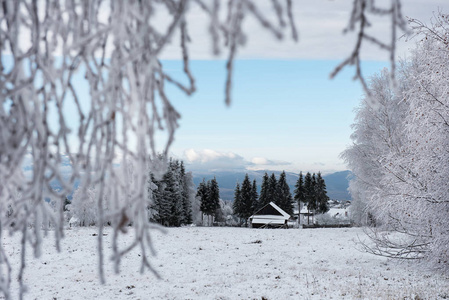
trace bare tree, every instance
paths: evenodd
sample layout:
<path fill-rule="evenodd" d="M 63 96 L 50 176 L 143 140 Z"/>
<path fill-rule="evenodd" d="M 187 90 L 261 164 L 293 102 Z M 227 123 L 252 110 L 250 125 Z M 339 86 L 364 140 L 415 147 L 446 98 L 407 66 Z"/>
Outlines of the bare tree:
<path fill-rule="evenodd" d="M 0 100 L 0 239 L 4 229 L 22 234 L 22 264 L 19 271 L 20 298 L 25 291 L 23 279 L 26 245 L 31 245 L 36 257 L 40 255 L 43 225 L 46 235 L 51 223 L 58 251 L 63 233 L 63 205 L 66 195 L 72 190 L 75 180 L 80 180 L 85 195 L 88 186 L 96 186 L 96 201 L 99 231 L 98 238 L 100 281 L 104 282 L 103 261 L 103 221 L 112 219 L 114 241 L 131 219 L 136 233 L 135 241 L 122 250 L 114 242 L 113 259 L 117 272 L 121 256 L 137 246 L 142 252 L 142 271 L 146 268 L 152 269 L 146 255 L 147 249 L 152 250 L 150 230 L 154 225 L 149 224 L 145 209 L 149 198 L 144 194 L 148 167 L 156 174 L 162 172 L 165 162 L 158 158 L 154 137 L 156 132 L 166 132 L 166 141 L 162 151 L 166 155 L 173 140 L 180 116 L 166 94 L 166 85 L 174 85 L 189 96 L 196 90 L 195 80 L 189 66 L 189 25 L 186 18 L 191 6 L 199 6 L 209 18 L 208 26 L 214 54 L 226 51 L 228 56 L 225 100 L 228 105 L 231 101 L 233 63 L 238 49 L 248 39 L 241 26 L 244 18 L 254 18 L 277 39 L 283 38 L 287 31 L 295 41 L 298 37 L 292 14 L 292 0 L 271 0 L 276 22 L 272 23 L 253 0 L 229 0 L 222 9 L 222 1 L 184 0 L 113 1 L 1 0 L 0 5 Z M 391 9 L 384 10 L 376 8 L 373 0 L 356 0 L 348 29 L 353 30 L 358 26 L 358 39 L 354 52 L 335 70 L 334 75 L 347 64 L 357 65 L 357 77 L 361 79 L 359 54 L 363 41 L 373 42 L 390 52 L 393 63 L 397 27 L 404 28 L 398 0 L 391 0 Z M 175 80 L 164 67 L 160 59 L 162 52 L 176 37 L 188 85 Z M 392 16 L 391 45 L 387 45 L 365 34 L 368 13 Z M 0 288 L 6 298 L 10 299 L 11 268 L 4 248 L 0 245 Z M 59 198 L 56 214 L 47 204 L 45 198 Z M 169 24 L 163 28 L 152 20 L 163 13 Z M 61 165 L 66 157 L 72 167 L 69 176 L 61 170 Z M 105 212 L 103 199 L 107 192 L 111 208 Z M 55 191 L 51 184 L 57 180 L 63 188 Z M 25 161 L 33 167 L 24 171 L 23 166 Z"/>

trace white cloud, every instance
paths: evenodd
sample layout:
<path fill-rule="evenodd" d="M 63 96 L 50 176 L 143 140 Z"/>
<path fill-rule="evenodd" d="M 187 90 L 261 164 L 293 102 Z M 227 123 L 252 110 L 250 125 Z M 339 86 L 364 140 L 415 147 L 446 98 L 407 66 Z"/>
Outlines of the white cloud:
<path fill-rule="evenodd" d="M 241 156 L 232 152 L 221 152 L 209 149 L 197 150 L 192 149 L 184 150 L 184 155 L 189 165 L 189 169 L 200 170 L 228 170 L 245 169 L 249 162 L 247 161 Z"/>
<path fill-rule="evenodd" d="M 269 163 L 269 161 L 265 158 L 260 157 L 256 157 L 252 159 L 252 163 L 256 165 L 264 165 Z"/>
<path fill-rule="evenodd" d="M 266 158 L 260 157 L 254 157 L 251 161 L 254 166 L 250 169 L 259 168 L 265 166 L 273 166 L 288 165 L 292 164 L 290 162 L 275 160 L 270 160 Z"/>
<path fill-rule="evenodd" d="M 205 163 L 218 160 L 243 160 L 243 158 L 235 153 L 229 152 L 226 153 L 214 151 L 215 150 L 207 149 L 197 151 L 193 149 L 187 149 L 184 154 L 189 162 L 196 162 Z"/>
<path fill-rule="evenodd" d="M 233 152 L 222 152 L 209 149 L 197 150 L 189 149 L 184 151 L 184 157 L 189 165 L 189 169 L 196 170 L 207 170 L 211 171 L 216 170 L 224 171 L 235 170 L 254 170 L 267 169 L 267 167 L 279 167 L 292 164 L 290 162 L 273 160 L 261 157 L 254 157 L 249 161 L 240 155 Z"/>

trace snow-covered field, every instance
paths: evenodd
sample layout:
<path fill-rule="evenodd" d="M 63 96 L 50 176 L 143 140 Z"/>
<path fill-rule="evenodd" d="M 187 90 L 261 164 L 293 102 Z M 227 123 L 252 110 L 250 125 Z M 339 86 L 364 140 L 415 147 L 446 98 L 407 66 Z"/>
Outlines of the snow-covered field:
<path fill-rule="evenodd" d="M 338 229 L 279 229 L 215 228 L 185 227 L 168 229 L 168 234 L 155 233 L 158 256 L 151 260 L 162 278 L 158 279 L 150 272 L 139 274 L 140 260 L 137 252 L 129 253 L 123 261 L 120 274 L 114 274 L 110 262 L 106 266 L 108 282 L 104 286 L 99 283 L 97 275 L 96 234 L 95 228 L 77 228 L 66 231 L 66 237 L 62 242 L 63 253 L 56 253 L 50 239 L 46 241 L 42 257 L 37 261 L 30 256 L 27 262 L 26 280 L 29 290 L 24 299 L 224 299 L 436 299 L 449 297 L 449 276 L 423 270 L 410 263 L 399 263 L 358 251 L 354 242 L 358 235 L 364 236 L 360 228 Z M 3 241 L 9 254 L 13 257 L 13 266 L 17 271 L 19 258 L 18 236 L 11 237 L 4 235 Z M 17 297 L 17 283 L 12 288 Z"/>

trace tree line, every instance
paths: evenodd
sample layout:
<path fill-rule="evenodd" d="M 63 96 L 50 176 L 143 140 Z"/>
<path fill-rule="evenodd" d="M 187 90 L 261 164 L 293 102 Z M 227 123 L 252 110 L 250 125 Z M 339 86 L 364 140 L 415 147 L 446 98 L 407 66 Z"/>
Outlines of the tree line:
<path fill-rule="evenodd" d="M 311 174 L 309 171 L 303 178 L 302 172 L 300 172 L 298 180 L 295 186 L 295 194 L 294 198 L 297 202 L 299 207 L 301 202 L 307 205 L 308 212 L 312 211 L 312 212 L 320 214 L 326 213 L 329 209 L 329 203 L 328 205 L 329 198 L 327 195 L 326 185 L 324 180 L 320 172 Z"/>
<path fill-rule="evenodd" d="M 183 161 L 170 158 L 166 166 L 156 174 L 152 172 L 148 172 L 147 186 L 146 191 L 148 218 L 151 222 L 159 223 L 164 226 L 175 227 L 183 225 L 192 224 L 202 225 L 205 224 L 212 225 L 213 221 L 224 222 L 227 216 L 232 215 L 232 209 L 228 203 L 220 199 L 219 188 L 216 178 L 206 182 L 205 179 L 195 188 L 192 173 L 186 171 Z M 76 225 L 83 226 L 97 225 L 99 212 L 95 200 L 98 196 L 99 190 L 97 186 L 89 186 L 84 191 L 81 186 L 74 192 L 72 201 L 66 200 L 64 207 L 66 214 L 66 219 Z M 106 193 L 103 198 L 104 201 L 103 206 L 105 212 L 109 212 L 113 205 L 110 193 Z M 105 224 L 110 224 L 111 221 L 107 214 L 104 215 Z"/>
<path fill-rule="evenodd" d="M 304 178 L 301 171 L 298 180 L 295 186 L 294 197 L 292 197 L 289 186 L 286 179 L 286 174 L 284 170 L 277 179 L 273 172 L 270 177 L 266 172 L 263 177 L 259 196 L 256 180 L 250 181 L 247 173 L 242 183 L 237 183 L 234 194 L 234 200 L 233 207 L 235 215 L 246 222 L 249 217 L 266 205 L 271 202 L 275 203 L 288 214 L 293 215 L 293 205 L 296 200 L 298 207 L 301 207 L 301 203 L 306 204 L 309 210 L 318 213 L 326 213 L 329 209 L 328 202 L 329 198 L 327 194 L 325 182 L 320 173 L 312 175 L 308 172 Z"/>

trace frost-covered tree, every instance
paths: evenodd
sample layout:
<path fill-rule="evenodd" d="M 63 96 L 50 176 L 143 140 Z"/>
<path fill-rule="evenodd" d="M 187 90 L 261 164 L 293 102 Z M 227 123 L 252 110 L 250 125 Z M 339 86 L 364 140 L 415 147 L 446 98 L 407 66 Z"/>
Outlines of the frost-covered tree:
<path fill-rule="evenodd" d="M 193 183 L 193 176 L 189 171 L 190 175 L 192 184 L 190 191 L 190 195 L 192 211 L 192 220 L 193 224 L 198 225 L 202 225 L 203 219 L 203 215 L 201 211 L 201 203 L 200 198 L 201 197 L 197 196 L 197 191 L 194 184 Z"/>
<path fill-rule="evenodd" d="M 220 199 L 220 203 L 221 209 L 223 213 L 223 216 L 227 225 L 233 225 L 235 224 L 235 220 L 233 216 L 234 214 L 233 207 L 233 203 L 230 201 L 224 201 Z"/>
<path fill-rule="evenodd" d="M 98 210 L 96 204 L 96 194 L 98 191 L 96 187 L 91 187 L 87 189 L 86 193 L 83 192 L 81 188 L 79 188 L 75 191 L 73 195 L 72 202 L 67 208 L 71 215 L 74 220 L 70 222 L 76 222 L 80 226 L 86 226 L 95 225 L 98 219 Z M 82 197 L 87 197 L 87 199 L 83 199 Z"/>
<path fill-rule="evenodd" d="M 379 191 L 383 191 L 387 194 L 390 186 L 381 184 L 381 180 L 388 171 L 384 168 L 387 156 L 394 152 L 399 153 L 403 142 L 403 120 L 407 105 L 407 102 L 396 96 L 389 81 L 390 76 L 387 70 L 383 70 L 380 74 L 372 77 L 370 81 L 371 96 L 364 98 L 356 111 L 356 115 L 355 124 L 352 126 L 354 131 L 351 137 L 354 143 L 351 147 L 341 154 L 356 175 L 350 183 L 350 190 L 353 201 L 353 207 L 351 207 L 351 215 L 354 221 L 359 224 L 365 224 L 372 221 L 367 215 L 375 209 L 372 205 L 368 206 L 368 202 L 372 200 L 373 195 L 376 195 Z M 404 83 L 401 83 L 397 89 L 404 88 Z"/>
<path fill-rule="evenodd" d="M 161 131 L 166 132 L 166 140 L 162 148 L 165 158 L 173 141 L 180 115 L 167 97 L 166 86 L 171 84 L 190 96 L 196 90 L 195 79 L 190 70 L 188 44 L 190 40 L 188 15 L 193 6 L 199 7 L 209 19 L 205 25 L 209 30 L 213 53 L 227 52 L 227 73 L 225 87 L 225 100 L 229 105 L 231 98 L 233 64 L 237 51 L 249 37 L 243 30 L 244 19 L 253 18 L 279 40 L 287 34 L 296 40 L 298 36 L 293 19 L 291 0 L 272 0 L 272 11 L 262 12 L 259 1 L 248 0 L 230 1 L 225 6 L 219 1 L 188 0 L 128 1 L 64 1 L 54 0 L 42 1 L 18 0 L 2 2 L 0 10 L 0 79 L 1 90 L 0 121 L 0 216 L 12 207 L 13 213 L 11 218 L 1 220 L 0 227 L 23 235 L 22 252 L 27 240 L 34 247 L 36 256 L 40 255 L 41 235 L 37 230 L 28 231 L 28 223 L 33 219 L 35 229 L 41 227 L 40 221 L 50 219 L 54 225 L 57 249 L 63 233 L 63 209 L 53 212 L 48 209 L 45 199 L 54 196 L 61 202 L 71 192 L 75 180 L 80 180 L 85 195 L 89 186 L 98 186 L 97 200 L 99 232 L 98 236 L 99 272 L 101 282 L 105 281 L 103 269 L 103 225 L 105 216 L 102 199 L 107 191 L 111 190 L 109 198 L 112 204 L 109 216 L 113 216 L 113 238 L 117 239 L 128 219 L 133 221 L 136 241 L 122 250 L 114 243 L 113 252 L 115 271 L 119 270 L 120 257 L 136 247 L 142 251 L 142 269 L 151 268 L 145 252 L 152 251 L 149 230 L 155 226 L 148 223 L 147 171 L 149 166 L 160 181 L 167 161 L 159 159 L 154 132 Z M 336 69 L 333 76 L 347 65 L 356 65 L 356 78 L 364 82 L 360 70 L 360 51 L 365 41 L 377 44 L 391 53 L 393 70 L 397 28 L 405 30 L 399 0 L 391 0 L 389 9 L 377 8 L 371 0 L 355 0 L 347 30 L 356 32 L 358 37 L 353 51 Z M 187 79 L 186 85 L 172 77 L 161 61 L 161 55 L 167 47 L 176 41 L 183 63 L 182 69 Z M 392 29 L 391 42 L 384 42 L 368 35 L 365 30 L 372 15 L 391 17 Z M 6 299 L 10 298 L 10 269 L 0 274 L 1 289 Z M 60 167 L 65 156 L 71 162 L 72 172 L 67 180 Z M 25 175 L 22 165 L 26 159 L 31 160 L 33 168 L 30 176 Z M 64 187 L 59 191 L 54 191 L 50 184 L 55 179 Z M 0 251 L 2 265 L 7 263 L 6 251 Z M 21 279 L 19 295 L 22 299 L 25 289 Z M 165 26 L 157 21 L 161 16 L 168 22 Z M 25 263 L 23 257 L 20 273 L 22 279 Z M 76 89 L 77 81 L 82 81 L 83 88 Z M 134 172 L 128 172 L 132 163 Z M 133 181 L 133 189 L 128 188 Z"/>
<path fill-rule="evenodd" d="M 449 16 L 440 13 L 429 27 L 418 21 L 412 19 L 412 24 L 417 34 L 423 37 L 419 42 L 410 59 L 400 69 L 397 89 L 392 90 L 384 72 L 373 79 L 369 87 L 372 91 L 370 100 L 363 104 L 358 112 L 355 126 L 354 143 L 343 155 L 355 172 L 356 180 L 350 187 L 357 197 L 362 197 L 366 212 L 373 216 L 377 226 L 370 234 L 374 242 L 374 247 L 365 247 L 370 252 L 391 257 L 424 259 L 427 263 L 447 270 L 449 258 L 447 246 L 449 242 L 449 222 L 447 217 L 449 213 L 449 188 L 447 179 L 449 174 L 448 160 L 449 138 L 449 96 L 447 88 L 449 84 L 449 70 L 447 62 L 449 57 Z M 386 235 L 385 230 L 396 233 Z"/>

